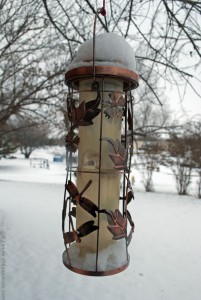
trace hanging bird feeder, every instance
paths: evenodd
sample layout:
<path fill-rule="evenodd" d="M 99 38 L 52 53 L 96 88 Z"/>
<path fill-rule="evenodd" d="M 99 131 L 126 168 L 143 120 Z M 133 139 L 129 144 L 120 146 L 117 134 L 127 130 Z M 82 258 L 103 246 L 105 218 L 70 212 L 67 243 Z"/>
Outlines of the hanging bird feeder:
<path fill-rule="evenodd" d="M 68 87 L 67 107 L 68 125 L 68 132 L 66 137 L 67 163 L 67 175 L 65 187 L 62 217 L 62 227 L 65 249 L 63 256 L 63 263 L 69 269 L 80 274 L 96 276 L 111 275 L 123 271 L 129 264 L 128 248 L 134 229 L 134 223 L 127 207 L 134 197 L 130 179 L 131 160 L 133 145 L 133 98 L 130 91 L 138 87 L 138 75 L 136 71 L 134 52 L 128 43 L 121 37 L 110 33 L 106 33 L 95 36 L 95 25 L 93 39 L 87 41 L 81 45 L 74 60 L 69 66 L 65 76 L 65 82 Z"/>

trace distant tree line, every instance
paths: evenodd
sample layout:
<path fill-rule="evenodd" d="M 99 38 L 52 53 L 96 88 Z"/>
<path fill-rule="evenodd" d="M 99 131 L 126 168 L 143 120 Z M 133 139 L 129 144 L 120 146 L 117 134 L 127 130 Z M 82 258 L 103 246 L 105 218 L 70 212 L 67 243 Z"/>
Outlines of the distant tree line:
<path fill-rule="evenodd" d="M 201 199 L 201 126 L 201 122 L 190 122 L 178 130 L 170 131 L 166 139 L 161 139 L 161 137 L 148 137 L 144 138 L 144 142 L 142 147 L 137 152 L 136 160 L 134 161 L 134 165 L 140 172 L 145 191 L 150 192 L 154 191 L 153 177 L 154 171 L 159 171 L 161 165 L 168 167 L 172 172 L 174 176 L 178 195 L 187 195 L 189 191 L 189 187 L 192 182 L 193 175 L 197 178 L 196 195 Z"/>

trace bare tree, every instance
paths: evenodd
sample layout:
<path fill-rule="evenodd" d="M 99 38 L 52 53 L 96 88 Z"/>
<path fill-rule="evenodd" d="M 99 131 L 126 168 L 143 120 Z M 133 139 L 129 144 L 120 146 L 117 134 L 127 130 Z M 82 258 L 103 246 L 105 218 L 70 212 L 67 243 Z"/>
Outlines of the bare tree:
<path fill-rule="evenodd" d="M 194 136 L 190 135 L 185 131 L 180 134 L 176 133 L 172 133 L 168 145 L 168 150 L 167 155 L 163 157 L 164 161 L 164 165 L 168 166 L 172 171 L 175 177 L 177 190 L 179 195 L 184 195 L 188 194 L 188 189 L 191 183 L 192 179 L 192 173 L 195 167 L 194 154 L 195 150 L 194 146 L 195 146 Z"/>
<path fill-rule="evenodd" d="M 48 138 L 49 130 L 47 125 L 45 124 L 36 124 L 33 119 L 28 118 L 30 119 L 24 119 L 18 120 L 17 124 L 14 125 L 17 126 L 13 139 L 15 143 L 21 151 L 25 158 L 29 158 L 29 157 L 33 151 L 37 148 L 48 144 Z"/>
<path fill-rule="evenodd" d="M 135 169 L 136 167 L 140 173 L 142 180 L 142 182 L 146 192 L 153 192 L 154 190 L 153 177 L 153 173 L 154 171 L 158 171 L 160 170 L 159 165 L 160 167 L 161 157 L 161 153 L 163 149 L 161 145 L 159 140 L 155 138 L 150 138 L 146 140 L 140 148 L 137 154 L 136 159 L 134 162 Z"/>
<path fill-rule="evenodd" d="M 0 132 L 0 158 L 3 157 L 5 157 L 13 153 L 17 150 L 18 146 L 13 140 L 13 135 L 10 126 L 7 125 L 9 124 L 5 124 L 1 126 Z M 7 134 L 1 134 L 3 132 L 7 132 Z"/>
<path fill-rule="evenodd" d="M 53 106 L 59 106 L 63 98 L 61 84 L 64 78 L 61 75 L 65 68 L 64 66 L 60 48 L 54 49 L 55 40 L 52 40 L 50 29 L 48 28 L 49 20 L 44 17 L 43 4 L 37 0 L 31 1 L 19 0 L 3 0 L 0 6 L 0 37 L 1 41 L 0 52 L 0 125 L 5 124 L 14 115 L 18 115 L 25 116 L 30 115 L 36 118 L 47 117 L 51 114 Z M 54 58 L 60 54 L 59 61 Z"/>
<path fill-rule="evenodd" d="M 106 2 L 106 8 L 107 14 L 105 18 L 98 15 L 97 30 L 97 34 L 105 31 L 114 32 L 125 37 L 135 49 L 141 78 L 149 88 L 157 101 L 160 102 L 160 89 L 155 90 L 153 86 L 153 82 L 159 82 L 162 89 L 169 82 L 168 88 L 173 84 L 178 87 L 181 99 L 185 92 L 186 86 L 190 85 L 197 94 L 196 87 L 191 85 L 191 78 L 194 76 L 198 82 L 200 82 L 199 67 L 201 55 L 201 26 L 200 21 L 201 6 L 200 1 L 172 0 L 160 0 L 154 1 L 148 0 L 142 1 L 126 0 L 116 1 L 110 0 Z M 72 58 L 79 45 L 87 39 L 92 37 L 94 15 L 98 7 L 102 7 L 103 1 L 95 1 L 88 0 L 63 2 L 59 0 L 43 0 L 45 11 L 50 21 L 58 35 L 62 37 L 63 41 L 68 48 Z M 192 65 L 194 70 L 192 75 Z"/>
<path fill-rule="evenodd" d="M 170 115 L 170 111 L 166 108 L 158 106 L 151 105 L 150 101 L 145 95 L 143 101 L 137 104 L 134 110 L 135 143 L 136 153 L 134 163 L 134 168 L 138 169 L 141 176 L 145 191 L 149 192 L 154 191 L 153 178 L 153 171 L 159 171 L 159 168 L 162 157 L 162 151 L 165 150 L 163 140 L 161 136 L 165 134 L 171 129 L 171 130 L 177 126 L 171 121 Z"/>
<path fill-rule="evenodd" d="M 195 122 L 190 122 L 186 124 L 185 128 L 187 133 L 191 138 L 191 139 L 192 159 L 194 164 L 194 168 L 198 178 L 196 183 L 197 185 L 197 194 L 198 198 L 201 198 L 201 146 L 200 148 L 201 142 L 201 122 L 199 122 L 193 121 Z"/>

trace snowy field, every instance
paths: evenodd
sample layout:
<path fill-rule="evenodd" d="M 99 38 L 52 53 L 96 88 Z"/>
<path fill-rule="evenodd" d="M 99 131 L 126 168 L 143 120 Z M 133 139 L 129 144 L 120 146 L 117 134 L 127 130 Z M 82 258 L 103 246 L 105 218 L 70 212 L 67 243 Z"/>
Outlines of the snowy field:
<path fill-rule="evenodd" d="M 133 216 L 136 227 L 134 235 L 129 248 L 129 252 L 131 259 L 129 267 L 122 273 L 108 277 L 91 277 L 79 275 L 66 269 L 62 262 L 62 254 L 64 250 L 61 226 L 61 213 L 63 201 L 63 191 L 65 179 L 65 163 L 53 163 L 51 155 L 49 157 L 50 169 L 31 168 L 28 160 L 20 158 L 11 160 L 5 159 L 0 159 L 0 231 L 5 237 L 5 300 L 61 300 L 65 299 L 76 300 L 109 300 L 113 299 L 155 300 L 200 300 L 201 294 L 201 201 L 195 197 L 193 190 L 190 196 L 180 196 L 176 194 L 175 184 L 172 176 L 162 170 L 154 175 L 155 193 L 144 193 L 142 187 L 138 173 L 134 172 L 136 180 L 135 187 L 135 199 L 129 209 Z M 38 157 L 45 154 L 37 153 Z"/>

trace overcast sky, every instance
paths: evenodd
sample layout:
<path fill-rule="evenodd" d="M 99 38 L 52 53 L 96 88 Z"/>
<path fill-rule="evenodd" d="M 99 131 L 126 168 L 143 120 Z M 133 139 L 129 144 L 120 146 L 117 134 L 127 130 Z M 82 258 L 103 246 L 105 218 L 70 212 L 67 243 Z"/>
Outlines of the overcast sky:
<path fill-rule="evenodd" d="M 168 102 L 171 110 L 173 110 L 175 114 L 178 118 L 187 119 L 192 118 L 201 121 L 201 84 L 197 83 L 195 84 L 198 94 L 199 92 L 200 97 L 189 87 L 187 87 L 185 95 L 182 101 L 179 98 L 179 96 L 176 87 L 171 89 L 169 92 L 167 89 Z M 195 83 L 195 80 L 191 80 L 194 81 Z"/>

